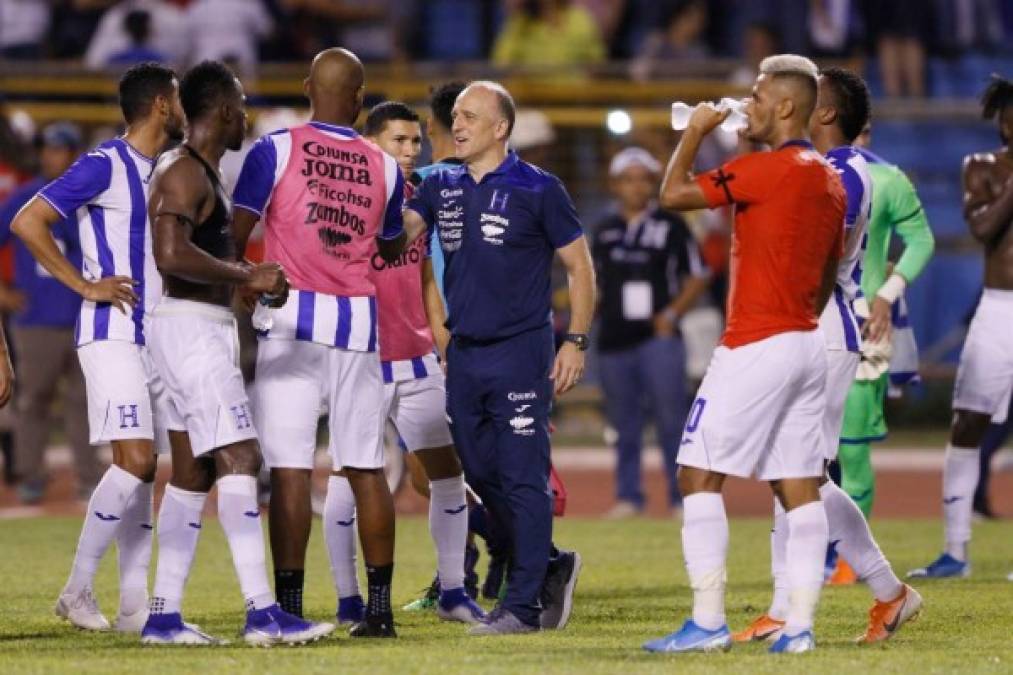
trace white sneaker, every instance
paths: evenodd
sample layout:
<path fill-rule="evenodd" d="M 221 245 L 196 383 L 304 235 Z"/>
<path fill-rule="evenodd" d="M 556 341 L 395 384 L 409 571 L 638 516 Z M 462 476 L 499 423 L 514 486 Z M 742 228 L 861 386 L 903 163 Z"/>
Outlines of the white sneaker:
<path fill-rule="evenodd" d="M 85 587 L 75 593 L 62 593 L 59 597 L 54 610 L 56 615 L 68 621 L 73 625 L 81 629 L 99 631 L 105 631 L 110 629 L 110 624 L 100 611 L 91 587 Z"/>
<path fill-rule="evenodd" d="M 213 637 L 205 633 L 196 625 L 183 622 L 182 626 L 166 630 L 157 630 L 149 628 L 142 636 L 141 643 L 145 645 L 173 645 L 196 646 L 221 646 L 228 645 L 229 641 Z"/>
<path fill-rule="evenodd" d="M 123 633 L 141 633 L 148 619 L 149 613 L 147 606 L 144 606 L 136 612 L 129 614 L 118 614 L 115 626 L 115 631 Z"/>

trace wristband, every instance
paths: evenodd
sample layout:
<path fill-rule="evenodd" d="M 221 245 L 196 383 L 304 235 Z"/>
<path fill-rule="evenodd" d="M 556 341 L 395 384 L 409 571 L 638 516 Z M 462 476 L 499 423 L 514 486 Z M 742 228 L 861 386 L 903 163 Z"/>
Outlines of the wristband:
<path fill-rule="evenodd" d="M 908 283 L 901 274 L 894 272 L 886 281 L 877 292 L 876 296 L 885 300 L 892 305 L 903 293 Z"/>
<path fill-rule="evenodd" d="M 677 325 L 679 318 L 679 313 L 675 309 L 671 307 L 667 307 L 662 314 L 667 321 L 673 326 Z"/>

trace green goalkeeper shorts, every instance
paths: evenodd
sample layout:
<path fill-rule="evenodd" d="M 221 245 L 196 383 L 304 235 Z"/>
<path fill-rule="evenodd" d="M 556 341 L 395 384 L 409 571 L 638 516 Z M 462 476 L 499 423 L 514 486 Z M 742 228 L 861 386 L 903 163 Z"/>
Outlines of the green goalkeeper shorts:
<path fill-rule="evenodd" d="M 888 386 L 888 374 L 884 373 L 877 381 L 856 381 L 851 385 L 845 404 L 845 411 L 841 434 L 841 443 L 865 443 L 885 439 L 887 432 L 884 411 L 885 396 Z"/>

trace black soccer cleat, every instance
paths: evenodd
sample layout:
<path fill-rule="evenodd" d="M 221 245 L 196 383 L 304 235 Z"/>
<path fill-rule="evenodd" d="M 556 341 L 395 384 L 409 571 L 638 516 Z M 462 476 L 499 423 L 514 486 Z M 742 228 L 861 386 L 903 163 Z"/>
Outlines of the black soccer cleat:
<path fill-rule="evenodd" d="M 367 614 L 365 619 L 355 624 L 349 631 L 349 636 L 353 638 L 397 638 L 392 614 L 382 615 L 373 615 Z"/>

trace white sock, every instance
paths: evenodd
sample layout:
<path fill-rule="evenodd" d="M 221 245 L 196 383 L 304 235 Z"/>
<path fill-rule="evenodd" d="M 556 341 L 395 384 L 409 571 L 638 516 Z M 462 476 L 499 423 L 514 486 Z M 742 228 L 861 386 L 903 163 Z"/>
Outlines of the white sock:
<path fill-rule="evenodd" d="M 275 603 L 275 598 L 267 577 L 264 539 L 257 497 L 257 482 L 254 476 L 231 474 L 218 479 L 216 484 L 218 488 L 218 516 L 230 547 L 237 576 L 248 609 L 262 609 Z"/>
<path fill-rule="evenodd" d="M 157 525 L 158 545 L 158 558 L 151 605 L 152 613 L 180 613 L 184 589 L 193 561 L 200 533 L 203 509 L 208 493 L 187 491 L 167 484 L 161 503 Z"/>
<path fill-rule="evenodd" d="M 683 500 L 683 516 L 682 539 L 685 562 L 694 596 L 693 609 L 693 621 L 704 630 L 715 630 L 725 625 L 724 595 L 726 580 L 726 559 L 728 544 L 728 525 L 722 495 L 718 493 L 701 492 L 690 495 Z"/>
<path fill-rule="evenodd" d="M 821 501 L 814 501 L 787 512 L 789 533 L 787 548 L 788 577 L 790 586 L 789 609 L 786 619 L 785 634 L 791 636 L 812 629 L 814 616 L 822 585 L 826 551 L 829 539 L 826 513 Z"/>
<path fill-rule="evenodd" d="M 774 510 L 773 525 L 771 533 L 771 570 L 774 583 L 774 592 L 770 607 L 767 613 L 770 618 L 783 622 L 786 618 L 789 607 L 789 586 L 787 556 L 787 546 L 789 529 L 786 512 L 778 499 L 774 497 Z"/>
<path fill-rule="evenodd" d="M 133 614 L 143 609 L 147 604 L 148 570 L 151 556 L 153 525 L 152 519 L 153 499 L 153 483 L 142 482 L 126 505 L 123 517 L 116 538 L 117 542 L 120 585 L 120 597 L 119 614 L 124 615 Z"/>
<path fill-rule="evenodd" d="M 347 478 L 340 476 L 330 476 L 328 484 L 323 517 L 324 525 L 324 534 L 331 565 L 332 574 L 339 599 L 361 594 L 357 577 L 356 554 L 356 529 L 354 525 L 356 511 L 354 495 Z"/>
<path fill-rule="evenodd" d="M 429 520 L 430 532 L 436 548 L 438 572 L 441 590 L 448 590 L 464 588 L 464 563 L 468 529 L 468 512 L 464 479 L 462 475 L 450 478 L 430 481 L 430 497 Z"/>
<path fill-rule="evenodd" d="M 72 570 L 64 592 L 75 592 L 91 585 L 102 557 L 116 535 L 123 518 L 127 503 L 142 483 L 140 479 L 116 465 L 111 464 L 96 487 L 89 501 L 87 511 L 80 535 Z"/>
<path fill-rule="evenodd" d="M 967 561 L 967 545 L 971 538 L 972 500 L 979 476 L 980 470 L 979 450 L 975 448 L 961 448 L 949 444 L 946 449 L 943 477 L 943 506 L 944 514 L 946 551 L 955 558 L 962 561 Z"/>
<path fill-rule="evenodd" d="M 877 600 L 885 602 L 897 598 L 903 590 L 903 585 L 897 577 L 874 539 L 868 524 L 857 504 L 835 483 L 829 481 L 820 488 L 820 494 L 827 517 L 829 537 L 831 541 L 838 541 L 838 551 L 853 568 L 860 579 L 866 582 Z"/>

